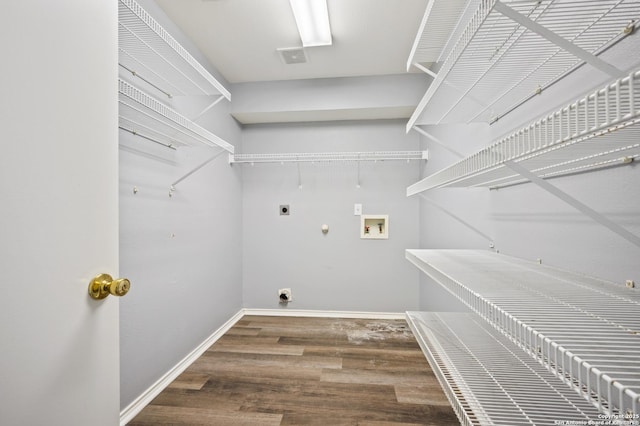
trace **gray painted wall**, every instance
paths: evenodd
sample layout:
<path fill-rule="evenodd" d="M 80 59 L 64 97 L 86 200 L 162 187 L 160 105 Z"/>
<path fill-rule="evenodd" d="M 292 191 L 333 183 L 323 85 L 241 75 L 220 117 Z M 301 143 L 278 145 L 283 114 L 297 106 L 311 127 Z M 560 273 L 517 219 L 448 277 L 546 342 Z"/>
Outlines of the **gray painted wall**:
<path fill-rule="evenodd" d="M 120 272 L 132 282 L 131 292 L 120 301 L 121 409 L 127 406 L 242 308 L 241 290 L 242 226 L 241 170 L 230 167 L 224 154 L 177 185 L 173 197 L 169 197 L 169 185 L 215 154 L 217 150 L 207 147 L 181 148 L 176 152 L 121 131 L 120 138 Z M 240 128 L 229 115 L 229 102 L 222 101 L 196 122 L 239 148 Z M 195 99 L 174 99 L 172 106 L 187 117 L 193 117 L 211 101 L 203 97 Z M 150 1 L 142 5 L 188 49 L 190 44 Z M 191 52 L 206 66 L 199 53 L 191 48 Z"/>
<path fill-rule="evenodd" d="M 490 219 L 490 207 L 488 191 L 480 188 L 446 188 L 431 190 L 412 197 L 418 199 L 420 204 L 420 248 L 435 249 L 463 248 L 468 249 L 489 249 L 490 243 L 495 237 L 494 225 Z M 420 126 L 424 130 L 441 143 L 434 143 L 432 139 L 422 136 L 422 149 L 428 147 L 431 159 L 423 166 L 422 177 L 427 176 L 461 159 L 449 150 L 464 155 L 468 155 L 482 148 L 490 139 L 489 126 L 484 124 L 460 125 L 449 124 L 434 126 Z M 420 277 L 420 310 L 429 311 L 467 311 L 466 307 L 437 283 L 421 272 Z M 443 148 L 442 143 L 450 149 Z"/>
<path fill-rule="evenodd" d="M 278 288 L 291 288 L 293 299 L 288 308 L 299 309 L 372 311 L 400 312 L 418 307 L 418 271 L 404 259 L 404 249 L 418 245 L 418 200 L 405 197 L 405 187 L 418 179 L 421 164 L 415 161 L 410 164 L 403 162 L 362 163 L 360 170 L 360 188 L 356 188 L 358 167 L 354 164 L 301 164 L 300 169 L 302 188 L 298 188 L 298 173 L 296 164 L 244 165 L 243 194 L 243 283 L 244 305 L 248 308 L 280 308 L 277 295 Z M 418 148 L 418 135 L 404 133 L 404 121 L 377 121 L 283 125 L 263 125 L 249 126 L 243 129 L 243 147 L 246 152 L 288 152 L 414 150 Z M 354 203 L 362 203 L 364 214 L 389 214 L 389 240 L 361 240 L 359 232 L 360 218 L 353 213 Z M 290 216 L 279 216 L 279 204 L 290 204 Z M 326 236 L 321 233 L 321 224 L 329 224 L 330 230 Z"/>

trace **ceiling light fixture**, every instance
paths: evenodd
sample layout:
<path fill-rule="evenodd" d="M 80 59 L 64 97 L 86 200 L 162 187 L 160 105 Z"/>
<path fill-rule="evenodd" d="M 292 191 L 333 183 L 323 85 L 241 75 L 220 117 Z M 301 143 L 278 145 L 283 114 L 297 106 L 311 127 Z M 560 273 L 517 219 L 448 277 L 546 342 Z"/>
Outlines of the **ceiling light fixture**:
<path fill-rule="evenodd" d="M 327 0 L 290 0 L 291 5 L 300 35 L 304 47 L 327 46 L 332 44 L 332 39 L 328 15 Z"/>

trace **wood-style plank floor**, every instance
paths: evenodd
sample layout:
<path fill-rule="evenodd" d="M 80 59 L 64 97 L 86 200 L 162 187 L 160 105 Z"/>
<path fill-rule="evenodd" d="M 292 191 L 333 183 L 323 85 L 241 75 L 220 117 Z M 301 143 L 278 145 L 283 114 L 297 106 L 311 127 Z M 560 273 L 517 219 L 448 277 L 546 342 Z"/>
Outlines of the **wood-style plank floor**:
<path fill-rule="evenodd" d="M 129 425 L 314 425 L 459 425 L 456 417 L 409 328 L 404 320 L 386 320 L 245 316 L 143 410 Z"/>

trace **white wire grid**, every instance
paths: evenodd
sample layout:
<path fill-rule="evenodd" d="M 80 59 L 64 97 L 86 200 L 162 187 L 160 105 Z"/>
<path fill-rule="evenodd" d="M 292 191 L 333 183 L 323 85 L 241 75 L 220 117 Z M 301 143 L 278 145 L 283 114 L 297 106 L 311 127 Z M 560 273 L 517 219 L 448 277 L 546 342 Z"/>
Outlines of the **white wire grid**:
<path fill-rule="evenodd" d="M 119 63 L 127 70 L 136 74 L 170 96 L 185 95 L 221 95 L 230 100 L 230 93 L 196 60 L 156 21 L 137 3 L 132 0 L 119 0 Z"/>
<path fill-rule="evenodd" d="M 407 126 L 407 132 L 416 124 L 428 124 L 474 122 L 491 122 L 582 63 L 581 59 L 515 22 L 495 9 L 498 0 L 483 0 L 454 47 L 449 53 L 435 79 L 418 105 Z M 514 10 L 587 52 L 596 55 L 624 36 L 624 29 L 640 17 L 640 0 L 554 0 L 526 1 L 503 2 Z"/>
<path fill-rule="evenodd" d="M 437 61 L 452 35 L 452 23 L 457 23 L 466 5 L 469 4 L 468 0 L 429 0 L 420 26 L 407 62 L 407 71 L 415 63 L 433 63 Z M 474 0 L 470 3 L 478 3 L 479 0 Z"/>
<path fill-rule="evenodd" d="M 407 259 L 453 294 L 557 377 L 605 414 L 640 416 L 640 292 L 635 289 L 574 273 L 486 251 L 462 250 L 406 250 Z"/>
<path fill-rule="evenodd" d="M 463 425 L 555 425 L 558 421 L 569 420 L 576 421 L 598 419 L 598 410 L 566 386 L 536 361 L 521 351 L 514 343 L 491 327 L 477 315 L 464 313 L 445 313 L 407 312 L 407 320 Z"/>
<path fill-rule="evenodd" d="M 631 161 L 640 155 L 640 126 L 635 125 L 640 121 L 640 71 L 635 71 L 628 76 L 617 80 L 581 99 L 562 108 L 554 113 L 537 120 L 473 155 L 427 177 L 406 189 L 408 196 L 434 188 L 449 186 L 488 186 L 494 188 L 523 182 L 527 180 L 503 165 L 507 161 L 517 162 L 538 176 L 546 178 L 600 168 Z"/>
<path fill-rule="evenodd" d="M 119 126 L 123 129 L 150 139 L 167 146 L 174 147 L 178 145 L 206 145 L 214 147 L 219 147 L 230 153 L 234 153 L 234 147 L 219 137 L 204 129 L 152 97 L 124 81 L 119 79 Z"/>
<path fill-rule="evenodd" d="M 263 154 L 240 154 L 234 155 L 230 162 L 235 163 L 298 163 L 311 162 L 315 163 L 332 162 L 388 161 L 397 161 L 424 160 L 428 159 L 428 151 L 371 151 L 369 152 L 329 152 L 307 153 L 285 153 Z"/>

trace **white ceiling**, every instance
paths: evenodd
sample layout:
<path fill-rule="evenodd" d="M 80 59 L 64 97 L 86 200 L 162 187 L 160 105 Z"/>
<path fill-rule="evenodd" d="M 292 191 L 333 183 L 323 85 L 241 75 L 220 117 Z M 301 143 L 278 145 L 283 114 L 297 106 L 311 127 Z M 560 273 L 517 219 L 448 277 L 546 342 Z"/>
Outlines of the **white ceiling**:
<path fill-rule="evenodd" d="M 353 76 L 400 74 L 406 73 L 406 63 L 428 0 L 327 0 L 333 39 L 333 46 L 307 48 L 308 63 L 285 65 L 277 52 L 278 48 L 300 47 L 301 43 L 290 5 L 288 0 L 155 0 L 168 16 L 193 42 L 230 83 Z"/>

